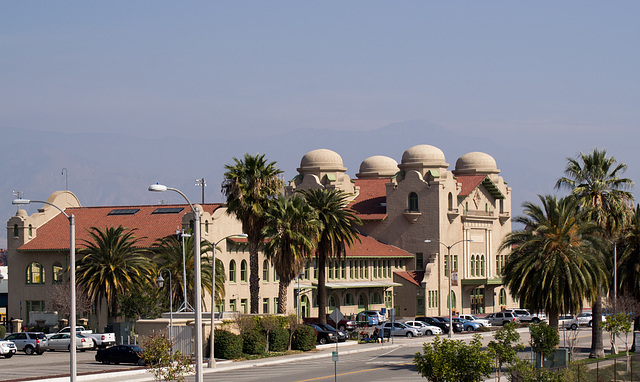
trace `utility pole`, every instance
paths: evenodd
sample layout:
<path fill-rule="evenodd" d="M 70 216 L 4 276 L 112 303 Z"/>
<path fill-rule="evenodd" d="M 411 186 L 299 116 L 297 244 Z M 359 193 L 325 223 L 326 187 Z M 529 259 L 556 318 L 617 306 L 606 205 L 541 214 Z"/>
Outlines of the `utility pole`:
<path fill-rule="evenodd" d="M 202 190 L 202 203 L 204 206 L 205 200 L 205 191 L 206 183 L 205 178 L 200 178 L 202 179 L 196 179 L 195 182 L 195 186 L 201 186 Z"/>

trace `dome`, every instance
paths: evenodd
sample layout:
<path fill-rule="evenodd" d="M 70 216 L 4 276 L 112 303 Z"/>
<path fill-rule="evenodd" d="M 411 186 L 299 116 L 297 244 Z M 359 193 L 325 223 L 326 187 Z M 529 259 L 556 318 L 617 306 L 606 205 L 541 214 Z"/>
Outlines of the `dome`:
<path fill-rule="evenodd" d="M 331 150 L 325 149 L 318 149 L 309 152 L 303 156 L 300 166 L 298 170 L 300 172 L 312 170 L 331 171 L 346 171 L 343 165 L 343 161 L 340 155 Z"/>
<path fill-rule="evenodd" d="M 439 148 L 429 145 L 424 144 L 414 146 L 406 150 L 403 154 L 401 167 L 448 167 L 444 154 Z"/>
<path fill-rule="evenodd" d="M 495 159 L 491 156 L 485 153 L 479 152 L 471 152 L 461 156 L 456 162 L 454 173 L 458 174 L 469 173 L 477 173 L 484 174 L 499 173 Z"/>
<path fill-rule="evenodd" d="M 28 213 L 23 209 L 18 209 L 15 216 L 24 217 L 28 217 Z"/>
<path fill-rule="evenodd" d="M 381 178 L 394 176 L 398 171 L 398 163 L 392 158 L 384 156 L 373 156 L 366 159 L 361 163 L 359 173 L 355 175 L 359 178 Z"/>

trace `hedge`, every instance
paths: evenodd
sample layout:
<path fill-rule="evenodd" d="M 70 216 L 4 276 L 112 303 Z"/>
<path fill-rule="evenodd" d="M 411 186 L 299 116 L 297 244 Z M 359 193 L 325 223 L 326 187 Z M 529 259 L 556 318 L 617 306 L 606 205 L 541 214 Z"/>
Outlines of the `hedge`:
<path fill-rule="evenodd" d="M 214 340 L 215 350 L 214 350 L 216 358 L 227 359 L 235 359 L 239 358 L 242 354 L 243 348 L 243 342 L 240 336 L 230 332 L 222 330 L 215 330 L 215 338 Z"/>

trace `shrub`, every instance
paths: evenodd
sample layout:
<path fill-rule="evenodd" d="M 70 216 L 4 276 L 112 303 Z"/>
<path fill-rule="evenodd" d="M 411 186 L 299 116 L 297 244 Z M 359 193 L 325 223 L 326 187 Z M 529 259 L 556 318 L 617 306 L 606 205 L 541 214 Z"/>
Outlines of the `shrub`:
<path fill-rule="evenodd" d="M 6 330 L 5 326 L 1 325 L 0 326 L 0 338 L 4 338 L 6 334 Z"/>
<path fill-rule="evenodd" d="M 292 350 L 297 350 L 308 351 L 315 348 L 316 337 L 316 333 L 314 329 L 307 325 L 302 325 L 293 333 L 292 346 Z"/>
<path fill-rule="evenodd" d="M 269 347 L 270 351 L 277 352 L 282 352 L 287 350 L 289 337 L 289 331 L 284 328 L 278 327 L 271 332 L 269 338 Z"/>
<path fill-rule="evenodd" d="M 152 335 L 149 339 L 145 340 L 143 345 L 144 347 L 143 357 L 146 366 L 154 376 L 155 380 L 186 381 L 185 374 L 189 373 L 193 371 L 189 357 L 184 356 L 177 350 L 173 352 L 170 351 L 172 344 L 170 340 L 163 336 Z"/>
<path fill-rule="evenodd" d="M 246 332 L 242 335 L 243 345 L 243 352 L 247 354 L 253 355 L 257 355 L 265 353 L 266 339 L 264 335 L 261 331 L 255 330 L 251 330 Z"/>
<path fill-rule="evenodd" d="M 243 342 L 240 336 L 230 332 L 222 330 L 215 330 L 214 342 L 215 348 L 215 358 L 229 359 L 230 360 L 239 358 L 242 354 L 243 346 Z"/>

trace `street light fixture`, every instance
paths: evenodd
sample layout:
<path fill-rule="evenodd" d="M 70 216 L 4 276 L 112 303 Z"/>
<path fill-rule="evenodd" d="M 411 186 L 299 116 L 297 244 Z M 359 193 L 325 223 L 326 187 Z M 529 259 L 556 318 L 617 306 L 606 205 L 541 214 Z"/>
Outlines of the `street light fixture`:
<path fill-rule="evenodd" d="M 451 253 L 450 255 L 451 248 L 460 243 L 465 242 L 473 242 L 473 239 L 464 239 L 456 242 L 450 245 L 446 245 L 446 244 L 438 240 L 435 241 L 447 248 L 447 263 L 448 285 L 448 299 L 449 321 L 450 329 L 449 327 L 448 337 L 452 339 L 453 331 L 454 327 L 452 319 L 452 309 L 451 288 L 452 284 L 451 279 L 452 279 L 451 268 Z M 423 241 L 426 243 L 429 243 L 433 241 L 428 239 Z"/>
<path fill-rule="evenodd" d="M 200 251 L 200 212 L 196 210 L 191 202 L 184 193 L 177 189 L 159 184 L 153 184 L 148 187 L 148 191 L 156 192 L 173 191 L 181 195 L 189 205 L 194 215 L 194 228 L 193 232 L 194 252 L 194 293 L 195 315 L 195 353 L 196 357 L 195 378 L 196 382 L 203 382 L 202 364 L 203 360 L 202 320 L 201 309 L 201 278 Z"/>
<path fill-rule="evenodd" d="M 215 329 L 214 324 L 215 290 L 215 276 L 216 272 L 215 267 L 215 253 L 217 245 L 224 240 L 232 237 L 245 238 L 249 236 L 246 234 L 233 234 L 225 237 L 212 244 L 212 277 L 211 308 L 211 317 L 210 350 L 210 355 L 208 363 L 208 368 L 216 368 L 216 363 L 214 353 L 214 331 Z"/>
<path fill-rule="evenodd" d="M 77 374 L 76 349 L 76 324 L 76 281 L 75 250 L 75 217 L 73 214 L 69 215 L 62 209 L 56 205 L 50 202 L 24 199 L 21 198 L 12 200 L 12 205 L 17 205 L 17 206 L 35 203 L 41 203 L 49 205 L 57 209 L 69 220 L 70 230 L 70 257 L 69 261 L 70 265 L 70 315 L 69 319 L 70 329 L 70 349 L 74 349 L 70 353 L 70 381 L 75 382 Z"/>
<path fill-rule="evenodd" d="M 172 286 L 171 277 L 172 279 L 171 270 L 164 268 L 159 271 L 159 275 L 156 281 L 159 288 L 162 288 L 164 284 L 164 280 L 162 276 L 162 271 L 167 271 L 169 275 L 169 288 L 170 308 L 170 322 L 169 335 L 171 343 L 171 353 L 173 348 L 173 331 L 172 298 Z"/>

